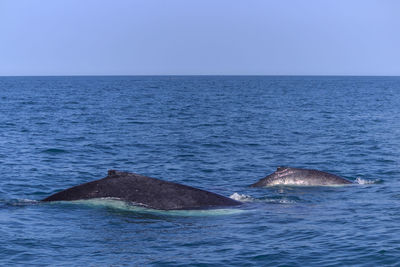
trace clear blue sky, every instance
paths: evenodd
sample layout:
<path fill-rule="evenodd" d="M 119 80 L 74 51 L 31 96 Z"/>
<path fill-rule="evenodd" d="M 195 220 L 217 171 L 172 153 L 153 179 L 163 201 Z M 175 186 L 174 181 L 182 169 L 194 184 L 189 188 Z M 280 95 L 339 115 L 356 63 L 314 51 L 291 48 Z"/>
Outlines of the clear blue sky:
<path fill-rule="evenodd" d="M 400 75 L 400 1 L 395 0 L 225 0 L 0 0 L 0 75 L 141 75 L 188 74 L 299 75 Z"/>

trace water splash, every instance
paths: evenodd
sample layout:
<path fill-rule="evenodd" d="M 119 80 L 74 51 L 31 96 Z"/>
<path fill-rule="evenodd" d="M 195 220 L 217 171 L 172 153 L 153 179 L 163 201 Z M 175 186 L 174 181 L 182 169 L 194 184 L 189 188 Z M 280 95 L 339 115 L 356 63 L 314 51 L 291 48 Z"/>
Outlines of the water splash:
<path fill-rule="evenodd" d="M 380 179 L 372 180 L 361 179 L 363 178 L 357 177 L 355 181 L 353 182 L 356 184 L 364 185 L 367 184 L 378 184 L 384 182 Z"/>
<path fill-rule="evenodd" d="M 235 192 L 236 193 L 234 193 L 229 197 L 232 199 L 237 200 L 235 201 L 246 202 L 253 202 L 254 200 L 255 199 L 250 196 L 244 194 L 240 194 Z"/>
<path fill-rule="evenodd" d="M 275 204 L 291 204 L 296 203 L 301 201 L 299 198 L 295 197 L 291 197 L 273 196 L 258 198 L 254 198 L 248 195 L 236 193 L 236 192 L 229 197 L 231 198 L 238 201 L 248 203 L 253 202 L 262 203 L 260 202 Z"/>

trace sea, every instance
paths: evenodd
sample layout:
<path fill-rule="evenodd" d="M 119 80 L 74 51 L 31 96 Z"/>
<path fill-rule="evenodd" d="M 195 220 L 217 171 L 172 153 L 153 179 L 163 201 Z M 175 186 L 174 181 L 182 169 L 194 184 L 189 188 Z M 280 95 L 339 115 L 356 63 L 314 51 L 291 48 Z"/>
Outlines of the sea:
<path fill-rule="evenodd" d="M 400 77 L 304 76 L 85 76 L 53 77 L 0 77 L 0 265 L 5 266 L 400 266 Z M 110 169 L 133 172 L 214 192 L 244 202 L 240 207 L 203 210 L 160 211 L 148 209 L 114 199 L 95 199 L 82 201 L 43 203 L 41 199 L 69 187 L 105 177 Z M 252 189 L 249 185 L 275 171 L 278 166 L 286 166 L 321 170 L 347 178 L 355 184 L 344 186 L 276 186 Z"/>

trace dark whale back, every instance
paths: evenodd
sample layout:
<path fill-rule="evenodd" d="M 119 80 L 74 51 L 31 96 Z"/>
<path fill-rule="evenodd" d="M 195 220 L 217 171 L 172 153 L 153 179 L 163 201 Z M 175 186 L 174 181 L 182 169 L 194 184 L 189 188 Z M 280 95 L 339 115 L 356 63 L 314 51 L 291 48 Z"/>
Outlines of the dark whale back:
<path fill-rule="evenodd" d="M 309 169 L 305 169 L 285 167 L 278 167 L 276 171 L 255 183 L 250 186 L 253 187 L 258 187 L 278 185 L 293 185 L 314 186 L 337 185 L 347 184 L 351 184 L 352 182 L 339 176 L 325 172 L 317 170 Z"/>
<path fill-rule="evenodd" d="M 132 173 L 110 170 L 105 178 L 75 186 L 52 195 L 41 201 L 66 201 L 97 198 L 116 198 L 127 201 L 150 208 L 164 210 L 187 209 L 200 209 L 227 206 L 231 206 L 240 205 L 241 203 L 232 199 L 211 192 L 171 182 L 161 180 Z"/>

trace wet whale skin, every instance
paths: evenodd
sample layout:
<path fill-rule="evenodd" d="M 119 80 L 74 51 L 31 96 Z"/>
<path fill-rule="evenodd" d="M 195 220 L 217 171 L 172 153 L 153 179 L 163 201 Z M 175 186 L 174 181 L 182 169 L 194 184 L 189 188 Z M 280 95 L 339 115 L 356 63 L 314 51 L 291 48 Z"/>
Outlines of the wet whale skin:
<path fill-rule="evenodd" d="M 52 195 L 42 200 L 43 202 L 52 201 L 67 201 L 97 198 L 116 198 L 149 208 L 155 209 L 166 210 L 193 209 L 202 209 L 240 205 L 241 203 L 232 199 L 210 192 L 192 187 L 145 176 L 133 173 L 110 170 L 107 177 L 101 179 L 75 186 Z"/>

